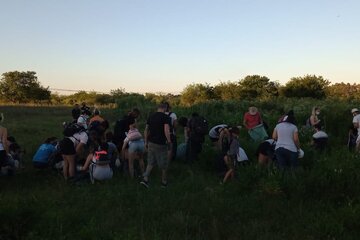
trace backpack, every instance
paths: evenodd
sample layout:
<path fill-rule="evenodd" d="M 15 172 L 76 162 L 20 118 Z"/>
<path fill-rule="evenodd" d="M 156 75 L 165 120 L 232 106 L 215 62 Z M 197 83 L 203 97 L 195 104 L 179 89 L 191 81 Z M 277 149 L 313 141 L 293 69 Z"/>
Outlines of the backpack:
<path fill-rule="evenodd" d="M 63 135 L 66 137 L 72 137 L 74 134 L 79 133 L 86 130 L 85 129 L 85 128 L 76 123 L 68 123 L 64 125 Z"/>
<path fill-rule="evenodd" d="M 205 118 L 201 116 L 196 116 L 198 117 L 195 117 L 190 120 L 191 122 L 190 127 L 191 131 L 193 131 L 196 135 L 200 135 L 204 136 L 204 135 L 208 134 L 208 122 Z"/>

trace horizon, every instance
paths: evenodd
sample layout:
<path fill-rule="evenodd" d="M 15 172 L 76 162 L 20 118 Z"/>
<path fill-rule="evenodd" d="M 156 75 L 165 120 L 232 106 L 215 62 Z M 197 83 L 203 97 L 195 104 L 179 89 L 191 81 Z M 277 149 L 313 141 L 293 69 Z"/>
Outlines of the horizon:
<path fill-rule="evenodd" d="M 334 0 L 305 1 L 293 3 L 283 0 L 274 2 L 245 0 L 239 1 L 230 0 L 221 2 L 213 0 L 192 1 L 188 0 L 169 2 L 164 0 L 144 1 L 121 1 L 109 0 L 104 2 L 79 0 L 75 2 L 67 0 L 63 1 L 54 1 L 38 0 L 34 2 L 22 0 L 4 2 L 0 12 L 2 35 L 0 42 L 1 61 L 0 68 L 1 73 L 12 71 L 35 71 L 41 84 L 52 89 L 61 89 L 106 92 L 122 87 L 126 92 L 147 93 L 180 93 L 186 86 L 195 83 L 215 85 L 221 82 L 237 81 L 248 75 L 260 75 L 283 84 L 293 77 L 301 77 L 308 74 L 322 76 L 333 84 L 342 82 L 351 84 L 360 82 L 360 57 L 359 29 L 354 27 L 360 24 L 360 17 L 357 12 L 360 7 L 360 2 L 353 0 L 342 2 Z"/>

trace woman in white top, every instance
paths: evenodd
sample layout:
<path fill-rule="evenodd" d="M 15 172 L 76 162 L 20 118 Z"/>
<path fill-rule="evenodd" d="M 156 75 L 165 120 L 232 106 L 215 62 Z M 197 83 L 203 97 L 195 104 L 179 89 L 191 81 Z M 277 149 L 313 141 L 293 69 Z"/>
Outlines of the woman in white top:
<path fill-rule="evenodd" d="M 272 138 L 276 141 L 275 149 L 275 153 L 277 161 L 277 165 L 282 169 L 287 168 L 293 168 L 298 166 L 298 153 L 300 149 L 300 144 L 298 134 L 298 130 L 295 124 L 295 118 L 292 114 L 284 117 L 283 122 L 277 124 L 273 132 Z"/>

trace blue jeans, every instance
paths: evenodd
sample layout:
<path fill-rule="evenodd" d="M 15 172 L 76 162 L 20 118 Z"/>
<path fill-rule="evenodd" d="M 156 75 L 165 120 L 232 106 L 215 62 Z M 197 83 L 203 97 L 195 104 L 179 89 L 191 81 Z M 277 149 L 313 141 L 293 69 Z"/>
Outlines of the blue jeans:
<path fill-rule="evenodd" d="M 298 154 L 297 152 L 293 152 L 287 149 L 283 148 L 279 147 L 281 148 L 276 149 L 275 152 L 277 164 L 280 169 L 289 168 L 295 168 L 299 165 L 298 160 Z"/>

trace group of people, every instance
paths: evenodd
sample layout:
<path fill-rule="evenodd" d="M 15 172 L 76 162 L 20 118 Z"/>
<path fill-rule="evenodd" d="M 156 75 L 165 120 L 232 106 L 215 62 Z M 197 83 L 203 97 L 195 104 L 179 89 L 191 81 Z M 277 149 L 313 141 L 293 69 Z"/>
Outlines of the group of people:
<path fill-rule="evenodd" d="M 247 164 L 249 159 L 244 150 L 240 145 L 239 137 L 241 126 L 230 126 L 224 123 L 209 128 L 207 120 L 195 112 L 189 118 L 183 117 L 177 118 L 168 102 L 162 102 L 157 107 L 156 112 L 152 113 L 146 121 L 144 135 L 140 132 L 137 126 L 137 120 L 140 115 L 140 109 L 134 108 L 116 122 L 113 131 L 109 131 L 109 124 L 98 109 L 93 110 L 84 103 L 80 107 L 77 103 L 71 113 L 73 119 L 68 123 L 64 123 L 63 139 L 53 137 L 48 138 L 38 149 L 33 158 L 33 166 L 37 168 L 47 168 L 51 166 L 62 169 L 62 174 L 66 180 L 76 179 L 76 175 L 88 173 L 91 180 L 104 180 L 112 178 L 114 170 L 119 167 L 131 178 L 137 177 L 141 178 L 141 184 L 148 188 L 152 169 L 157 165 L 161 171 L 161 186 L 166 187 L 168 183 L 167 172 L 170 162 L 178 157 L 190 164 L 198 160 L 206 136 L 208 136 L 217 152 L 216 165 L 221 175 L 222 183 L 234 177 L 235 167 L 240 164 Z M 280 117 L 271 135 L 266 124 L 256 106 L 250 106 L 243 118 L 243 124 L 253 142 L 259 144 L 256 152 L 259 165 L 269 165 L 272 161 L 281 169 L 295 168 L 299 165 L 298 158 L 305 154 L 300 147 L 299 132 L 293 110 Z M 326 147 L 328 136 L 322 129 L 319 107 L 314 107 L 310 116 L 307 120 L 304 127 L 313 130 L 312 143 L 316 149 L 322 150 Z M 9 142 L 6 128 L 0 126 L 0 154 L 1 166 L 15 166 L 9 162 Z M 360 131 L 360 111 L 356 107 L 350 111 L 353 115 L 353 127 L 350 133 L 355 150 L 360 151 L 360 136 L 356 133 Z M 182 144 L 177 145 L 177 133 L 181 126 L 183 130 L 184 140 Z"/>

